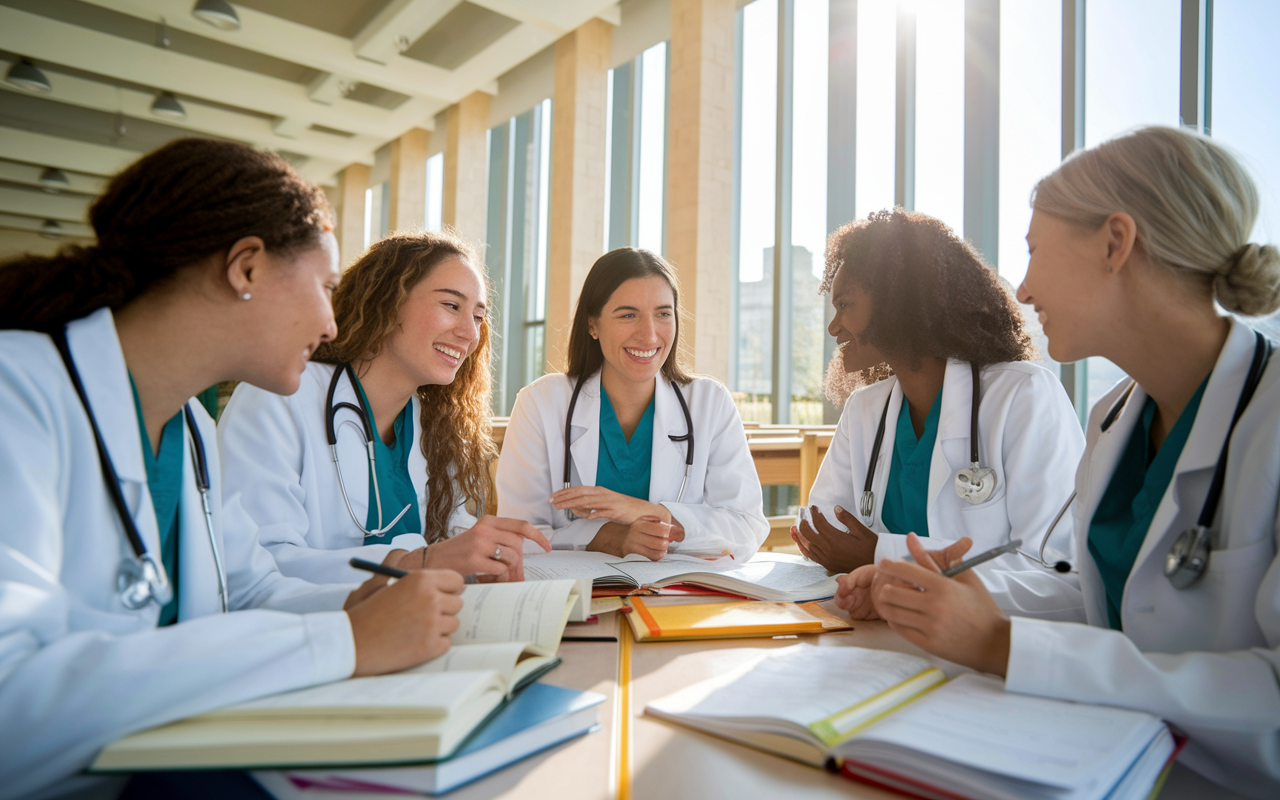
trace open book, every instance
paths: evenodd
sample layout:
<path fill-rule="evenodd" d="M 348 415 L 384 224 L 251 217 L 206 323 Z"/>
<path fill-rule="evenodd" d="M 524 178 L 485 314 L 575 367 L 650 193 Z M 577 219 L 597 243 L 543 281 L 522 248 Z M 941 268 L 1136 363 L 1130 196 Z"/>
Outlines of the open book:
<path fill-rule="evenodd" d="M 473 585 L 463 591 L 463 606 L 450 650 L 432 661 L 396 674 L 351 679 L 257 699 L 127 736 L 106 747 L 92 765 L 91 771 L 124 771 L 200 767 L 259 767 L 414 762 L 446 757 L 514 691 L 559 663 L 556 653 L 569 611 L 577 600 L 572 580 Z"/>
<path fill-rule="evenodd" d="M 679 584 L 687 584 L 759 600 L 798 602 L 834 597 L 836 586 L 835 578 L 828 576 L 824 568 L 800 557 L 784 554 L 760 553 L 745 563 L 726 558 L 711 561 L 672 553 L 656 562 L 634 555 L 622 558 L 602 553 L 583 551 L 553 551 L 549 553 L 524 554 L 524 568 L 526 580 L 571 579 L 591 578 L 594 589 L 608 592 L 639 593 L 661 589 Z"/>
<path fill-rule="evenodd" d="M 1130 710 L 1081 704 L 1005 692 L 1000 680 L 968 673 L 951 681 L 924 659 L 886 651 L 798 644 L 784 649 L 764 651 L 739 669 L 648 704 L 647 713 L 813 765 L 837 768 L 846 776 L 919 797 L 1018 800 L 1026 798 L 1147 798 L 1176 749 L 1168 727 L 1155 716 Z"/>

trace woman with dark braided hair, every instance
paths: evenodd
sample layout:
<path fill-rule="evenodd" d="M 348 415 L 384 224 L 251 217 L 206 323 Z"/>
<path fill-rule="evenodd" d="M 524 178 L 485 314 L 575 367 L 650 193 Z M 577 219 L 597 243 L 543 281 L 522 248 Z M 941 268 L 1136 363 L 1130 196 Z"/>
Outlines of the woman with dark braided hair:
<path fill-rule="evenodd" d="M 547 539 L 527 522 L 482 515 L 492 493 L 489 466 L 497 454 L 490 433 L 490 344 L 481 261 L 466 242 L 449 231 L 396 234 L 378 242 L 344 273 L 332 299 L 340 334 L 317 349 L 303 375 L 301 390 L 288 397 L 241 383 L 219 421 L 219 445 L 223 460 L 227 517 L 255 531 L 284 574 L 322 583 L 353 582 L 361 575 L 348 563 L 353 556 L 404 568 L 443 568 L 505 580 L 523 580 L 523 543 L 527 537 L 549 550 Z M 336 462 L 330 449 L 329 432 L 334 435 Z M 373 437 L 366 441 L 366 422 Z"/>
<path fill-rule="evenodd" d="M 116 795 L 124 780 L 78 775 L 102 746 L 123 735 L 236 702 L 349 677 L 393 671 L 423 662 L 447 649 L 461 603 L 462 577 L 450 571 L 421 571 L 384 588 L 386 579 L 369 582 L 346 598 L 346 587 L 322 587 L 280 575 L 251 532 L 222 526 L 221 481 L 213 422 L 192 396 L 215 382 L 240 379 L 282 394 L 294 392 L 311 353 L 336 334 L 329 294 L 338 279 L 336 244 L 325 196 L 278 157 L 232 143 L 187 138 L 162 147 L 118 174 L 90 209 L 97 245 L 69 248 L 50 258 L 25 257 L 0 266 L 0 528 L 0 796 Z"/>
<path fill-rule="evenodd" d="M 903 556 L 909 531 L 940 548 L 967 537 L 978 553 L 1020 538 L 1033 554 L 1061 503 L 1067 498 L 1083 445 L 1080 426 L 1061 386 L 1051 372 L 1030 362 L 1036 356 L 1015 299 L 975 251 L 940 221 L 919 213 L 894 208 L 842 226 L 828 241 L 823 292 L 830 292 L 836 315 L 829 329 L 840 345 L 825 380 L 833 402 L 848 400 L 810 495 L 812 521 L 801 521 L 791 532 L 804 553 L 834 572 L 852 573 L 842 581 L 870 585 L 878 561 Z M 1003 608 L 1009 612 L 1059 619 L 1082 619 L 1079 592 L 1073 577 L 1046 571 L 1018 554 L 1007 554 L 975 570 Z M 972 449 L 975 443 L 981 468 L 988 469 L 981 492 L 957 477 L 974 468 Z M 869 601 L 852 608 L 854 617 L 874 617 Z M 971 438 L 976 412 L 977 441 Z"/>

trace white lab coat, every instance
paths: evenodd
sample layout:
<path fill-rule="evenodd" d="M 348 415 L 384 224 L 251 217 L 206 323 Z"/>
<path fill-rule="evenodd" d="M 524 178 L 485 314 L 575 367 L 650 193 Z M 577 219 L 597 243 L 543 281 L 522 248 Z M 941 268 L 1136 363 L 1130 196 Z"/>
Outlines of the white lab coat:
<path fill-rule="evenodd" d="M 768 535 L 769 525 L 762 512 L 762 493 L 738 412 L 728 391 L 718 381 L 698 377 L 682 389 L 693 423 L 694 459 L 682 503 L 676 500 L 685 471 L 686 443 L 671 441 L 669 435 L 682 436 L 688 433 L 686 419 L 673 389 L 659 374 L 656 381 L 649 502 L 664 505 L 685 528 L 685 540 L 671 545 L 668 552 L 710 556 L 729 554 L 742 561 L 753 556 Z M 587 545 L 608 520 L 569 519 L 567 512 L 554 510 L 548 496 L 563 488 L 564 432 L 573 382 L 563 374 L 544 375 L 519 393 L 507 428 L 496 475 L 500 514 L 526 520 L 542 531 L 554 545 Z M 575 408 L 571 439 L 572 485 L 595 485 L 599 447 L 600 377 L 598 373 L 585 380 Z"/>
<path fill-rule="evenodd" d="M 364 533 L 355 525 L 344 501 L 326 434 L 326 395 L 335 366 L 313 362 L 307 365 L 296 393 L 285 397 L 243 383 L 238 386 L 218 422 L 218 445 L 221 453 L 226 515 L 230 524 L 257 531 L 258 540 L 272 553 L 282 573 L 319 583 L 359 582 L 369 576 L 349 566 L 352 556 L 380 563 L 392 549 L 413 550 L 427 545 L 422 533 L 400 534 L 386 544 L 364 544 Z M 363 431 L 355 413 L 345 409 L 335 419 L 339 457 L 350 505 L 363 523 L 369 510 L 369 463 Z M 419 532 L 425 528 L 427 465 L 420 446 L 413 446 L 407 466 L 417 491 L 418 515 L 415 523 Z M 341 378 L 335 390 L 334 404 L 345 402 L 360 406 L 356 390 L 349 379 Z M 476 521 L 461 501 L 450 518 L 450 531 L 470 529 Z M 421 435 L 419 399 L 414 396 L 409 413 L 411 427 L 403 433 L 418 443 Z"/>
<path fill-rule="evenodd" d="M 1224 489 L 1218 511 L 1217 534 L 1205 576 L 1188 590 L 1176 590 L 1163 574 L 1164 559 L 1175 539 L 1197 521 L 1254 351 L 1255 337 L 1248 327 L 1235 321 L 1209 379 L 1193 426 L 1125 586 L 1121 609 L 1123 633 L 1109 629 L 1104 586 L 1087 546 L 1089 525 L 1148 397 L 1139 386 L 1106 433 L 1100 423 L 1129 384 L 1122 381 L 1093 408 L 1087 431 L 1087 448 L 1076 477 L 1075 535 L 1081 560 L 1080 578 L 1089 624 L 1064 625 L 1017 618 L 1013 622 L 1006 688 L 1024 693 L 1137 708 L 1165 718 L 1191 736 L 1181 759 L 1214 781 L 1253 797 L 1280 797 L 1280 528 L 1277 524 L 1277 500 L 1280 495 L 1280 358 L 1274 356 L 1232 438 Z"/>
<path fill-rule="evenodd" d="M 979 453 L 982 466 L 995 470 L 996 490 L 988 501 L 973 506 L 958 496 L 953 485 L 957 472 L 970 466 L 972 375 L 970 364 L 952 360 L 946 366 L 936 440 L 930 464 L 927 547 L 938 550 L 968 535 L 973 541 L 971 556 L 1021 537 L 1025 551 L 1036 555 L 1041 538 L 1070 493 L 1084 442 L 1080 426 L 1061 384 L 1048 370 L 1027 362 L 997 363 L 980 370 Z M 889 531 L 881 518 L 903 396 L 898 379 L 890 378 L 855 392 L 847 402 L 808 499 L 836 526 L 833 508 L 838 504 L 879 534 L 874 559 L 905 557 L 907 531 Z M 1084 620 L 1077 580 L 1046 569 L 1017 554 L 1008 554 L 977 568 L 977 573 L 1005 612 L 1074 621 Z M 859 507 L 873 445 L 886 397 L 889 401 L 884 434 L 873 481 L 875 503 L 871 520 L 860 516 Z M 1066 518 L 1062 519 L 1046 551 L 1046 562 L 1064 556 L 1074 564 L 1074 545 Z"/>
<path fill-rule="evenodd" d="M 90 424 L 51 340 L 43 334 L 3 330 L 0 339 L 0 627 L 0 797 L 45 796 L 75 790 L 112 795 L 122 781 L 76 775 L 104 745 L 125 734 L 240 701 L 344 678 L 353 671 L 355 655 L 349 619 L 340 609 L 345 593 L 279 575 L 269 554 L 240 531 L 222 539 L 219 480 L 212 419 L 196 403 L 192 406 L 209 458 L 214 526 L 226 567 L 231 609 L 267 608 L 221 615 L 215 566 L 190 458 L 184 458 L 179 531 L 179 625 L 157 629 L 159 609 L 154 603 L 134 612 L 123 607 L 116 586 L 118 564 L 132 552 L 106 488 Z M 69 346 L 121 481 L 123 495 L 150 553 L 160 556 L 158 529 L 148 489 L 138 424 L 125 364 L 110 312 L 104 309 L 68 325 Z M 324 609 L 326 613 L 281 613 Z"/>

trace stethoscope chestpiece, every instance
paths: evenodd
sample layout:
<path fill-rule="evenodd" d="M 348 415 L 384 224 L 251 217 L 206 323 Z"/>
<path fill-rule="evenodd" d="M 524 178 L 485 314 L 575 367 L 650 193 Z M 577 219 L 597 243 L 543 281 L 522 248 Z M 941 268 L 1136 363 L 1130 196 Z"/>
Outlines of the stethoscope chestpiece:
<path fill-rule="evenodd" d="M 1207 569 L 1211 550 L 1210 546 L 1211 532 L 1203 526 L 1197 525 L 1186 530 L 1178 536 L 1165 558 L 1164 574 L 1175 588 L 1181 590 L 1187 589 L 1198 581 Z"/>
<path fill-rule="evenodd" d="M 970 504 L 975 505 L 983 503 L 990 499 L 994 493 L 997 481 L 993 468 L 982 468 L 976 461 L 971 468 L 960 470 L 955 477 L 955 486 L 958 496 Z"/>
<path fill-rule="evenodd" d="M 130 610 L 139 610 L 154 600 L 162 608 L 172 600 L 172 591 L 163 570 L 157 565 L 150 555 L 146 554 L 140 558 L 127 555 L 121 562 L 118 570 L 116 584 L 123 605 Z"/>
<path fill-rule="evenodd" d="M 862 516 L 868 519 L 870 518 L 874 509 L 874 492 L 865 489 L 861 496 L 859 509 Z"/>

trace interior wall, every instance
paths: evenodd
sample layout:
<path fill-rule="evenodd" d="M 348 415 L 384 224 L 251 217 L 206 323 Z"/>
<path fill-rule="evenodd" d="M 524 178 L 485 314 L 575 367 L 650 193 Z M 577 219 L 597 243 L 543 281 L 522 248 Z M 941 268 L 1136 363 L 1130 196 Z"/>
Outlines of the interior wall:
<path fill-rule="evenodd" d="M 615 67 L 631 60 L 652 46 L 671 39 L 671 0 L 625 0 L 621 4 L 621 25 L 614 29 L 611 38 L 611 54 L 610 66 Z"/>
<path fill-rule="evenodd" d="M 488 126 L 492 128 L 528 111 L 536 104 L 552 96 L 554 87 L 554 43 L 499 78 L 499 92 L 491 100 Z"/>

